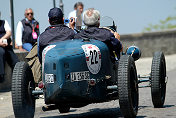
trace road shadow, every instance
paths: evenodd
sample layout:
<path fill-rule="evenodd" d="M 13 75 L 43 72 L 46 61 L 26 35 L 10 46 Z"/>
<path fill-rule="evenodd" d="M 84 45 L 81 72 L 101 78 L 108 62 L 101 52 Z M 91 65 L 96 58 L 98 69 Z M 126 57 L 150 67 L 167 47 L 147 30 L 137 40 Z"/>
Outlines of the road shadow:
<path fill-rule="evenodd" d="M 163 105 L 165 106 L 161 107 L 162 108 L 160 109 L 165 108 L 175 107 L 175 105 Z M 139 106 L 138 110 L 143 109 L 148 107 L 152 107 L 150 106 Z M 154 108 L 154 107 L 153 106 L 153 108 Z"/>
<path fill-rule="evenodd" d="M 11 89 L 7 89 L 5 90 L 0 90 L 0 93 L 11 92 Z"/>
<path fill-rule="evenodd" d="M 136 116 L 136 118 L 144 118 L 148 116 L 146 116 Z"/>
<path fill-rule="evenodd" d="M 150 106 L 140 106 L 139 105 L 138 110 L 143 109 L 148 107 Z"/>
<path fill-rule="evenodd" d="M 168 108 L 176 106 L 174 105 L 164 105 L 163 109 L 164 108 Z"/>
<path fill-rule="evenodd" d="M 94 108 L 96 109 L 91 109 L 87 112 L 83 113 L 71 114 L 62 114 L 55 116 L 39 117 L 42 118 L 123 118 L 123 117 L 120 111 L 120 108 L 112 108 L 104 109 Z M 143 118 L 147 116 L 145 116 L 137 116 L 137 118 Z"/>
<path fill-rule="evenodd" d="M 39 117 L 42 118 L 116 118 L 123 117 L 121 114 L 120 109 L 118 108 L 112 108 L 104 109 L 94 108 L 96 109 L 91 109 L 87 112 L 74 114 L 62 114 L 55 116 Z"/>

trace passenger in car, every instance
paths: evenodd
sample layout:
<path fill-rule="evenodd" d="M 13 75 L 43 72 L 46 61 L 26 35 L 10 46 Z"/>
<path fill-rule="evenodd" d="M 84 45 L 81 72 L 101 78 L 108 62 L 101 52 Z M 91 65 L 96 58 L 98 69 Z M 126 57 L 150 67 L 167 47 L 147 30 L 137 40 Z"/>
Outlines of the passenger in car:
<path fill-rule="evenodd" d="M 54 8 L 50 9 L 50 10 L 48 14 L 50 26 L 47 28 L 45 30 L 39 37 L 38 44 L 38 54 L 40 62 L 41 64 L 42 60 L 42 52 L 45 47 L 50 44 L 55 42 L 67 40 L 72 39 L 73 39 L 75 34 L 74 30 L 75 20 L 76 19 L 70 20 L 69 25 L 69 27 L 65 25 L 64 24 L 63 12 L 62 11 L 60 8 Z"/>
<path fill-rule="evenodd" d="M 122 49 L 122 45 L 119 38 L 120 38 L 119 34 L 117 32 L 113 32 L 105 28 L 99 28 L 100 24 L 100 15 L 99 11 L 92 8 L 87 9 L 89 10 L 84 11 L 83 16 L 83 21 L 84 23 L 87 27 L 87 29 L 83 30 L 75 35 L 74 38 L 77 39 L 84 38 L 88 39 L 86 38 L 92 39 L 99 40 L 107 44 L 108 47 L 110 51 L 110 53 L 112 56 L 116 55 L 119 60 L 120 56 L 120 52 Z M 114 53 L 115 50 L 115 55 Z"/>

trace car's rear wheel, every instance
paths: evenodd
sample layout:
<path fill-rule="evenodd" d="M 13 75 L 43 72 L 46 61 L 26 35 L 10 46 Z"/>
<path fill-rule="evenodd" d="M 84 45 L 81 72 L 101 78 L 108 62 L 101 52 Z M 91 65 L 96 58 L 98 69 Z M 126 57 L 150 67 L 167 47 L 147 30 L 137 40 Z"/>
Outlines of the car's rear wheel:
<path fill-rule="evenodd" d="M 166 66 L 164 54 L 161 52 L 155 52 L 154 55 L 152 62 L 151 73 L 151 89 L 152 101 L 155 108 L 158 108 L 163 107 L 165 99 L 166 91 Z"/>
<path fill-rule="evenodd" d="M 136 117 L 138 110 L 139 95 L 138 90 L 137 74 L 135 65 L 134 61 L 132 57 L 128 55 L 123 55 L 120 59 L 118 67 L 118 85 L 119 101 L 120 109 L 124 117 Z"/>
<path fill-rule="evenodd" d="M 35 88 L 35 85 L 32 72 L 29 66 L 26 62 L 17 62 L 15 66 L 13 71 L 12 80 L 12 99 L 14 114 L 16 118 L 32 118 L 34 117 L 35 107 L 35 99 L 33 95 L 32 94 L 32 90 L 36 89 Z"/>

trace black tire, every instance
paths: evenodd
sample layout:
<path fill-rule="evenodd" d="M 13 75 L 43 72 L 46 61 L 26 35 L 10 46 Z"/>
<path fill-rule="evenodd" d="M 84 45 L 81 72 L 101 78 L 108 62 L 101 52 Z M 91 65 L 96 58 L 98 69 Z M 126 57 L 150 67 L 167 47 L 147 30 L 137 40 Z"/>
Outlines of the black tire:
<path fill-rule="evenodd" d="M 138 87 L 137 76 L 136 67 L 134 61 L 134 60 L 131 56 L 127 55 L 123 55 L 120 59 L 118 67 L 118 85 L 119 101 L 120 109 L 124 117 L 126 117 L 131 118 L 136 117 L 138 110 L 139 96 Z"/>
<path fill-rule="evenodd" d="M 17 62 L 15 66 L 13 71 L 12 80 L 12 99 L 13 107 L 15 118 L 32 118 L 34 117 L 35 109 L 35 99 L 33 95 L 32 97 L 32 91 L 35 87 L 33 76 L 32 72 L 29 66 L 26 62 Z"/>
<path fill-rule="evenodd" d="M 58 104 L 58 109 L 60 113 L 66 113 L 70 111 L 70 106 L 62 104 L 60 104 L 59 106 Z"/>
<path fill-rule="evenodd" d="M 155 52 L 154 55 L 152 62 L 151 71 L 151 91 L 152 101 L 155 108 L 162 108 L 164 104 L 166 92 L 166 81 L 165 83 L 166 75 L 166 64 L 164 54 L 161 52 Z"/>

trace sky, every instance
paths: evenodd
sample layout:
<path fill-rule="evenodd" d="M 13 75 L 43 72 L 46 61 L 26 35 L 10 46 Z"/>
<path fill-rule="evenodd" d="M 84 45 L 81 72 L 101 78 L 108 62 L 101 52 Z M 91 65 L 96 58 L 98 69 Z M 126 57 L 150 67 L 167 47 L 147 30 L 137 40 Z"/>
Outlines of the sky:
<path fill-rule="evenodd" d="M 117 32 L 120 34 L 124 34 L 139 33 L 143 31 L 144 27 L 146 27 L 150 24 L 155 24 L 159 23 L 160 20 L 163 20 L 169 16 L 176 16 L 176 0 L 62 0 L 64 5 L 64 17 L 67 18 L 70 11 L 74 10 L 73 9 L 74 4 L 79 1 L 83 2 L 84 5 L 84 9 L 92 8 L 96 9 L 100 11 L 101 16 L 108 16 L 114 19 L 115 22 L 117 26 Z M 26 8 L 32 8 L 34 12 L 34 15 L 35 19 L 39 21 L 40 25 L 40 32 L 43 32 L 49 25 L 48 20 L 48 16 L 47 16 L 49 11 L 53 6 L 53 0 L 13 0 L 14 4 L 14 8 L 15 32 L 18 21 L 23 19 L 24 17 L 24 12 Z M 10 13 L 10 0 L 0 0 L 0 5 L 1 19 L 6 19 L 9 23 L 11 26 Z M 59 7 L 59 4 L 60 0 L 55 0 L 56 2 L 56 7 Z"/>

